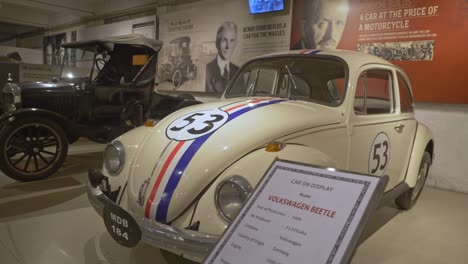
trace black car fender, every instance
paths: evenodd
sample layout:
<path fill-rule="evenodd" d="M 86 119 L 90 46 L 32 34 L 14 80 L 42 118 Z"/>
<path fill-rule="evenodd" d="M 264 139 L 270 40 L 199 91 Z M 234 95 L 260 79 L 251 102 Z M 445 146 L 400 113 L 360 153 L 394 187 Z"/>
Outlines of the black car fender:
<path fill-rule="evenodd" d="M 174 106 L 174 111 L 179 110 L 186 107 L 194 105 L 201 104 L 202 102 L 195 100 L 184 100 L 180 102 Z"/>
<path fill-rule="evenodd" d="M 50 119 L 54 121 L 59 125 L 60 125 L 66 134 L 68 139 L 70 143 L 74 142 L 77 136 L 73 131 L 73 123 L 65 118 L 65 117 L 55 112 L 43 109 L 35 108 L 24 108 L 2 114 L 0 117 L 0 127 L 6 126 L 10 123 L 21 118 L 30 117 L 41 117 Z"/>

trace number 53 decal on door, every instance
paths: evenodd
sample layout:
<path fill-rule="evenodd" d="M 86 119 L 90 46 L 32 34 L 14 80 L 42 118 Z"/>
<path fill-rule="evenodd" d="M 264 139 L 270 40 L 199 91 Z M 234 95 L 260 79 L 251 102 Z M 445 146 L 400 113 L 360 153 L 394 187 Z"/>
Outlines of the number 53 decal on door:
<path fill-rule="evenodd" d="M 386 168 L 389 162 L 390 156 L 390 142 L 388 137 L 386 133 L 382 132 L 377 135 L 372 144 L 369 156 L 368 166 L 368 170 L 369 174 L 380 176 L 384 174 Z"/>

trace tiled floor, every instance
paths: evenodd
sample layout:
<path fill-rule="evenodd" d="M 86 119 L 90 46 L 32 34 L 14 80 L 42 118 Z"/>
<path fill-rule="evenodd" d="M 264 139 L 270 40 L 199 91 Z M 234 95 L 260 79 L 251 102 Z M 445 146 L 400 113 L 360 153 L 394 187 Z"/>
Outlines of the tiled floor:
<path fill-rule="evenodd" d="M 108 235 L 102 221 L 89 205 L 85 192 L 86 172 L 89 167 L 101 167 L 102 155 L 98 151 L 103 150 L 103 145 L 96 145 L 83 141 L 69 149 L 71 153 L 62 169 L 53 177 L 44 181 L 29 183 L 17 183 L 0 174 L 0 264 L 83 263 L 139 263 L 166 264 L 191 263 L 174 256 L 163 254 L 158 250 L 142 243 L 132 249 L 121 247 Z M 426 188 L 415 208 L 403 212 L 391 207 L 382 208 L 374 215 L 365 231 L 365 236 L 372 234 L 357 250 L 352 263 L 468 263 L 468 195 L 449 192 L 432 188 Z"/>

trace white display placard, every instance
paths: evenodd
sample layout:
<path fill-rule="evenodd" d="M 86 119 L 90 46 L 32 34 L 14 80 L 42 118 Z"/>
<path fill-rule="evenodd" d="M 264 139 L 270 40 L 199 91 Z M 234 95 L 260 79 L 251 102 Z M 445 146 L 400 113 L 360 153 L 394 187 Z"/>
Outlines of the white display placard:
<path fill-rule="evenodd" d="M 368 216 L 375 207 L 382 194 L 388 178 L 357 174 L 284 161 L 276 160 L 262 179 L 239 214 L 223 235 L 204 263 L 229 264 L 262 263 L 278 264 L 299 263 L 347 263 L 357 245 L 357 241 Z"/>

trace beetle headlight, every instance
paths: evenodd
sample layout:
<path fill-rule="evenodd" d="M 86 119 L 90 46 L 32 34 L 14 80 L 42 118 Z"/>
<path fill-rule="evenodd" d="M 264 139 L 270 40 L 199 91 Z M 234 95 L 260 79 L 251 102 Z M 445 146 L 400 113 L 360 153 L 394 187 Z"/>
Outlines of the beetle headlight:
<path fill-rule="evenodd" d="M 124 148 L 122 143 L 118 141 L 115 141 L 110 144 L 107 145 L 104 152 L 104 162 L 105 168 L 111 175 L 115 175 L 119 173 L 123 168 L 125 161 L 125 155 Z"/>
<path fill-rule="evenodd" d="M 237 215 L 245 202 L 252 191 L 252 187 L 246 179 L 238 175 L 233 176 L 229 177 L 220 182 L 216 189 L 215 196 L 215 203 L 219 214 L 227 221 L 231 222 Z"/>

